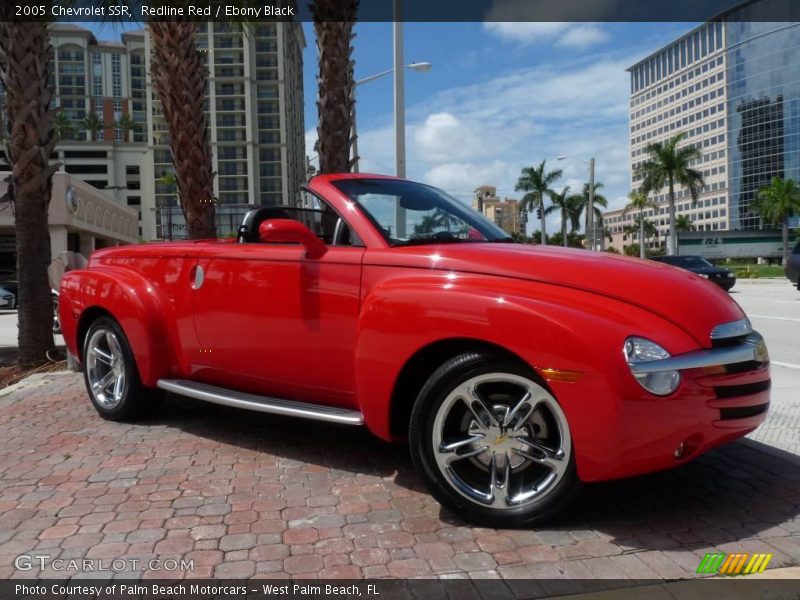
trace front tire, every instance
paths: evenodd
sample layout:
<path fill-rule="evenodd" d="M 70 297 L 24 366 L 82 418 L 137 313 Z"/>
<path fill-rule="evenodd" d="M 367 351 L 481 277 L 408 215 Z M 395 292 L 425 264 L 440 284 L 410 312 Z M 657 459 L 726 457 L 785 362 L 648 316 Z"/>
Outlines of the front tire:
<path fill-rule="evenodd" d="M 163 395 L 162 390 L 147 388 L 142 385 L 134 357 L 127 339 L 119 324 L 111 317 L 100 317 L 92 323 L 86 335 L 83 352 L 84 362 L 84 377 L 90 400 L 102 418 L 114 421 L 123 421 L 135 419 L 153 410 Z"/>
<path fill-rule="evenodd" d="M 410 427 L 410 444 L 412 459 L 434 497 L 455 515 L 484 526 L 499 527 L 522 527 L 550 519 L 568 503 L 578 486 L 572 442 L 567 419 L 553 395 L 541 384 L 532 369 L 501 357 L 480 353 L 468 353 L 451 359 L 434 372 L 419 394 L 412 412 Z"/>

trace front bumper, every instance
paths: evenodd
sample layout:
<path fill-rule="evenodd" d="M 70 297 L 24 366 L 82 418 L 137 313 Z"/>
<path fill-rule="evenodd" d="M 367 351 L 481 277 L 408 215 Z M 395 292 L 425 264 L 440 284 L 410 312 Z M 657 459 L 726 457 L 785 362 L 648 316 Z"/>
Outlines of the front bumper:
<path fill-rule="evenodd" d="M 671 396 L 656 397 L 628 384 L 628 378 L 622 377 L 614 426 L 618 431 L 606 433 L 619 441 L 579 466 L 579 475 L 583 481 L 600 481 L 642 474 L 670 468 L 684 463 L 713 448 L 740 438 L 753 430 L 765 420 L 769 406 L 770 374 L 768 353 L 762 336 L 754 331 L 743 335 L 713 341 L 713 347 L 673 356 L 669 358 L 630 366 L 633 372 L 644 373 L 674 369 L 681 373 L 682 383 Z"/>
<path fill-rule="evenodd" d="M 762 336 L 756 332 L 752 332 L 727 345 L 720 345 L 711 349 L 699 350 L 660 360 L 630 365 L 631 371 L 636 374 L 650 373 L 675 370 L 680 371 L 752 362 L 767 362 L 769 358 L 767 348 Z M 728 338 L 720 338 L 724 340 Z"/>
<path fill-rule="evenodd" d="M 707 280 L 715 284 L 726 291 L 728 291 L 734 286 L 736 282 L 736 277 L 712 277 Z"/>

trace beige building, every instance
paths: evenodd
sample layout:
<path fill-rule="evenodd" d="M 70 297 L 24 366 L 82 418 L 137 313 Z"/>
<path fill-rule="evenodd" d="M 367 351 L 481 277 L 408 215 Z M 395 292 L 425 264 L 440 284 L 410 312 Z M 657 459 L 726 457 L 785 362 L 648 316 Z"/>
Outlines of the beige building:
<path fill-rule="evenodd" d="M 612 247 L 621 253 L 624 253 L 624 246 L 639 243 L 639 230 L 637 229 L 635 234 L 631 233 L 626 233 L 625 228 L 634 227 L 638 215 L 638 211 L 630 211 L 623 216 L 624 209 L 603 212 L 604 226 L 610 234 L 610 239 L 604 238 L 605 249 Z M 647 236 L 646 242 L 646 248 L 653 250 L 660 248 L 661 244 L 666 243 L 668 228 L 657 227 L 658 235 L 652 236 Z M 646 220 L 654 221 L 654 219 L 645 216 Z M 649 212 L 653 214 L 654 211 L 649 211 L 645 211 L 646 216 Z"/>
<path fill-rule="evenodd" d="M 65 171 L 99 189 L 123 205 L 139 212 L 136 239 L 147 240 L 184 237 L 185 226 L 173 186 L 162 183 L 162 176 L 173 171 L 166 127 L 150 79 L 151 40 L 146 30 L 123 33 L 120 42 L 98 41 L 88 29 L 60 22 L 53 27 L 55 101 L 73 124 L 52 156 L 63 164 Z M 245 30 L 233 23 L 198 24 L 198 46 L 206 54 L 210 71 L 208 113 L 210 118 L 215 194 L 219 201 L 218 227 L 221 235 L 234 231 L 252 204 L 294 204 L 301 184 L 306 180 L 302 76 L 302 51 L 306 43 L 300 23 L 261 23 Z M 84 118 L 94 112 L 107 127 L 98 131 L 86 131 Z M 136 124 L 132 129 L 121 129 L 118 122 L 126 115 Z M 5 119 L 3 104 L 4 91 L 0 85 L 0 118 Z M 0 151 L 0 169 L 7 165 L 4 153 Z"/>
<path fill-rule="evenodd" d="M 479 212 L 511 235 L 515 234 L 526 235 L 527 215 L 518 200 L 506 198 L 502 200 L 496 195 L 496 186 L 484 185 L 476 188 L 472 205 L 473 209 Z"/>
<path fill-rule="evenodd" d="M 138 242 L 139 212 L 115 200 L 105 193 L 67 173 L 59 172 L 53 175 L 49 211 L 49 225 L 52 258 L 67 250 L 78 252 L 87 257 L 93 250 L 105 247 Z M 0 206 L 0 269 L 15 269 L 15 226 L 14 215 L 10 205 L 6 203 Z M 5 194 L 7 185 L 5 180 L 9 172 L 0 172 L 0 197 Z"/>
<path fill-rule="evenodd" d="M 654 142 L 663 142 L 680 132 L 686 132 L 687 138 L 681 145 L 695 145 L 702 153 L 702 157 L 691 166 L 702 173 L 706 183 L 697 203 L 693 203 L 687 190 L 679 186 L 676 190 L 677 214 L 688 215 L 698 230 L 721 230 L 730 228 L 727 167 L 727 110 L 725 32 L 726 22 L 714 21 L 703 24 L 627 69 L 631 75 L 630 120 L 630 142 L 632 173 L 631 189 L 637 189 L 642 183 L 635 170 L 647 159 L 646 146 Z M 650 195 L 660 206 L 645 212 L 645 217 L 656 225 L 661 240 L 666 240 L 668 231 L 667 190 L 663 189 Z M 614 236 L 621 234 L 623 228 L 633 222 L 634 214 L 622 216 L 621 211 L 613 211 L 605 214 L 604 222 Z"/>

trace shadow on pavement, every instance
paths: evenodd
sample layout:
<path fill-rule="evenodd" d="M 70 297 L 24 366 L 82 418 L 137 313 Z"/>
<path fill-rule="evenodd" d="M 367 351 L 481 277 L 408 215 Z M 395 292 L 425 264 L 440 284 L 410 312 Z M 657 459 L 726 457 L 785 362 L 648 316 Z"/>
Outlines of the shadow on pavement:
<path fill-rule="evenodd" d="M 585 486 L 575 502 L 553 522 L 536 530 L 558 538 L 559 532 L 594 531 L 607 540 L 629 550 L 663 550 L 719 547 L 746 539 L 785 536 L 788 532 L 780 526 L 792 523 L 794 533 L 800 530 L 800 458 L 748 440 L 715 450 L 678 469 L 629 479 Z M 406 446 L 388 444 L 371 435 L 366 429 L 348 427 L 236 410 L 171 396 L 152 421 L 221 443 L 233 445 L 278 457 L 280 461 L 298 461 L 342 472 L 375 476 L 392 481 L 399 487 L 427 495 L 424 485 L 414 470 Z M 439 509 L 439 520 L 458 526 L 468 525 L 443 509 Z"/>

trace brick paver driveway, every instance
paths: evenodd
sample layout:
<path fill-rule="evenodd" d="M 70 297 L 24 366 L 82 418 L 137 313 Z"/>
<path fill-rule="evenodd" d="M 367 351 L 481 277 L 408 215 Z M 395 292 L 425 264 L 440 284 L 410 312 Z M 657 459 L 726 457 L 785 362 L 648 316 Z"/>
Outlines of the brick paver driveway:
<path fill-rule="evenodd" d="M 763 452 L 751 445 L 737 444 L 712 453 L 679 470 L 587 488 L 564 518 L 542 530 L 497 530 L 471 527 L 445 511 L 426 493 L 411 466 L 405 447 L 387 445 L 361 430 L 243 412 L 178 398 L 167 399 L 157 417 L 135 425 L 101 421 L 89 404 L 80 374 L 45 375 L 39 386 L 19 391 L 0 401 L 0 577 L 40 575 L 38 570 L 14 571 L 14 557 L 31 552 L 63 558 L 177 557 L 194 560 L 195 571 L 170 576 L 239 577 L 261 576 L 378 577 L 440 576 L 570 578 L 678 578 L 692 575 L 705 551 L 774 552 L 771 568 L 800 563 L 800 463 Z"/>

